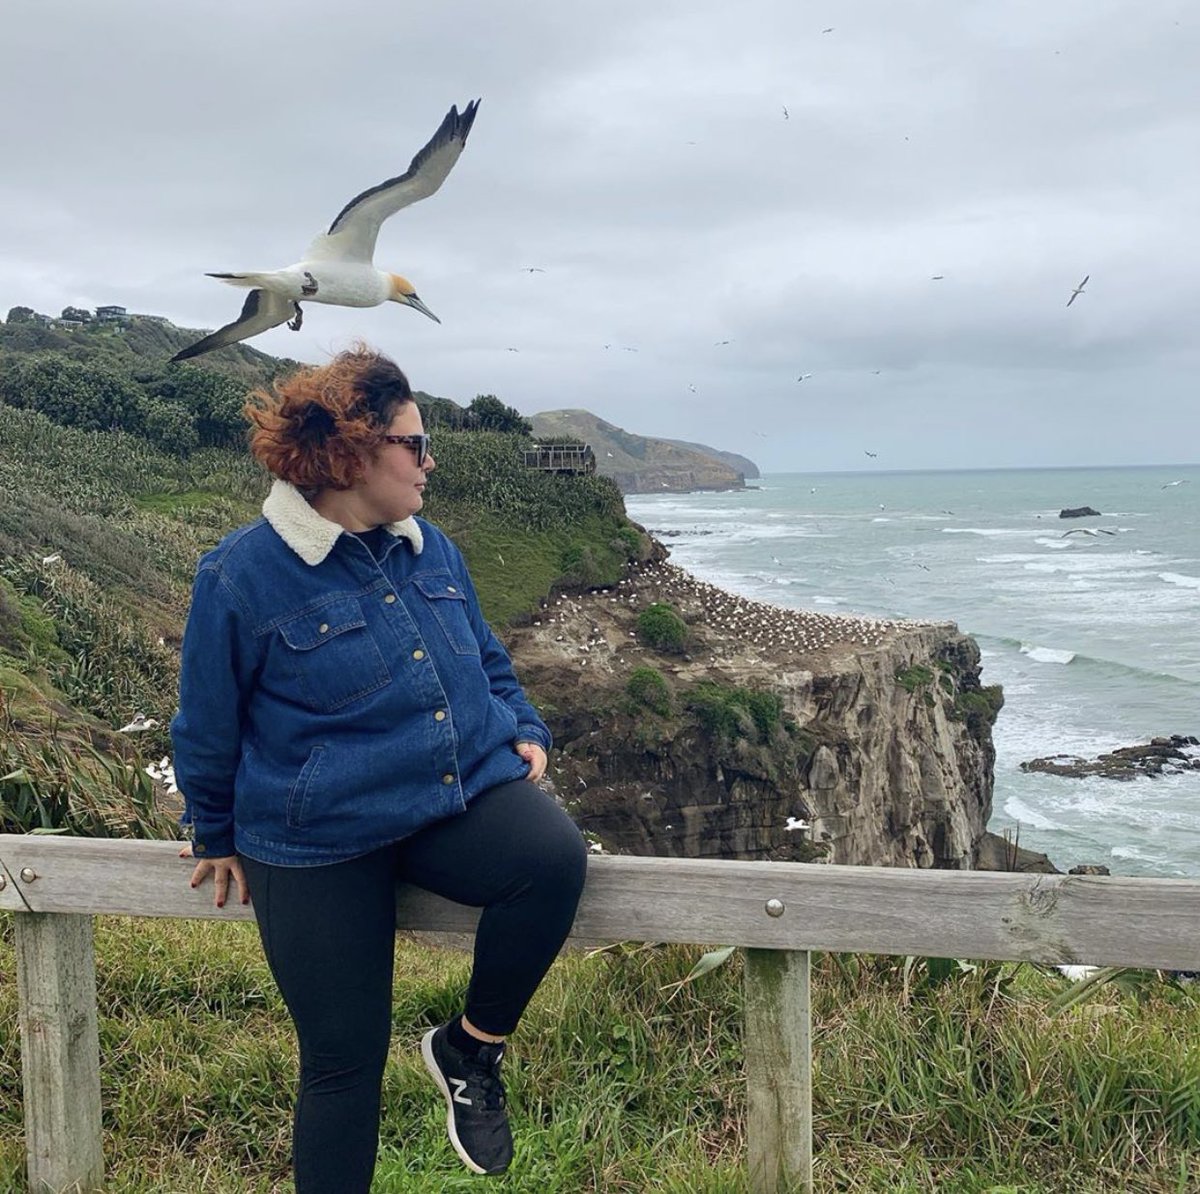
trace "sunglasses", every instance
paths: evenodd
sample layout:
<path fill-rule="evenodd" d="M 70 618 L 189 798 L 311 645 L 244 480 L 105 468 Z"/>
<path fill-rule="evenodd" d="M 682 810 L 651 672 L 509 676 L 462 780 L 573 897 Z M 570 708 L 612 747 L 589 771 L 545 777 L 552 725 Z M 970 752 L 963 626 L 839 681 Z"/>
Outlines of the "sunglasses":
<path fill-rule="evenodd" d="M 430 438 L 429 434 L 396 435 L 388 434 L 383 437 L 387 443 L 404 445 L 413 448 L 416 454 L 416 462 L 418 467 L 422 467 L 429 453 Z"/>

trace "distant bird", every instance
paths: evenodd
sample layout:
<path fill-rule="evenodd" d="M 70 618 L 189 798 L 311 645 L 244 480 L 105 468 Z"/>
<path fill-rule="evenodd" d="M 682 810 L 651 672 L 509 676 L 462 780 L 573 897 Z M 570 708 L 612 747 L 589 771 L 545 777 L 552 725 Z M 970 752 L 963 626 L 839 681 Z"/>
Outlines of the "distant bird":
<path fill-rule="evenodd" d="M 785 831 L 792 831 L 799 830 L 804 831 L 812 827 L 809 822 L 802 818 L 797 818 L 793 816 L 788 816 L 785 826 Z"/>
<path fill-rule="evenodd" d="M 60 553 L 57 553 L 41 558 L 41 564 L 44 566 L 52 565 L 60 561 L 62 557 Z"/>
<path fill-rule="evenodd" d="M 697 393 L 696 388 L 693 384 L 689 384 L 688 388 L 691 393 Z"/>
<path fill-rule="evenodd" d="M 147 718 L 145 714 L 141 712 L 136 712 L 131 722 L 119 728 L 117 732 L 126 733 L 134 733 L 147 731 L 158 726 L 157 720 L 152 718 Z"/>
<path fill-rule="evenodd" d="M 873 370 L 873 375 L 880 375 L 881 371 L 882 370 Z"/>
<path fill-rule="evenodd" d="M 726 339 L 715 342 L 714 346 L 722 346 L 731 344 L 733 341 L 730 339 Z"/>
<path fill-rule="evenodd" d="M 1173 487 L 1188 483 L 1188 479 L 1185 478 L 1166 483 L 1159 488 L 1163 489 Z"/>
<path fill-rule="evenodd" d="M 796 379 L 797 382 L 802 382 L 802 381 L 812 377 L 814 375 L 811 373 L 806 373 L 798 376 Z"/>
<path fill-rule="evenodd" d="M 790 118 L 787 106 L 782 106 L 783 119 L 789 120 Z"/>
<path fill-rule="evenodd" d="M 511 352 L 516 353 L 520 351 L 518 348 L 509 346 L 511 347 L 507 347 L 507 351 Z"/>
<path fill-rule="evenodd" d="M 623 350 L 629 352 L 635 352 L 635 353 L 639 351 L 639 349 L 635 347 L 622 346 Z"/>
<path fill-rule="evenodd" d="M 823 28 L 822 33 L 825 34 L 830 33 L 834 31 L 834 27 Z"/>
<path fill-rule="evenodd" d="M 869 451 L 870 450 L 864 450 L 865 454 L 869 457 L 873 458 L 877 458 L 878 453 Z"/>
<path fill-rule="evenodd" d="M 944 280 L 945 275 L 932 275 L 930 280 Z"/>
<path fill-rule="evenodd" d="M 768 433 L 764 432 L 756 431 L 753 434 L 758 437 L 766 438 Z"/>
<path fill-rule="evenodd" d="M 1083 293 L 1086 285 L 1090 278 L 1090 274 L 1086 276 L 1072 292 L 1066 305 L 1068 307 L 1073 303 L 1076 298 Z"/>
<path fill-rule="evenodd" d="M 207 275 L 250 291 L 238 319 L 177 353 L 171 361 L 182 361 L 249 338 L 286 322 L 292 330 L 299 330 L 303 319 L 302 300 L 351 307 L 373 307 L 389 301 L 405 304 L 436 321 L 441 322 L 418 297 L 414 287 L 405 278 L 376 269 L 372 260 L 381 223 L 396 212 L 436 192 L 460 156 L 478 109 L 479 100 L 469 103 L 461 115 L 453 106 L 429 142 L 413 158 L 407 171 L 359 194 L 342 209 L 325 233 L 317 235 L 301 261 L 282 270 L 267 272 L 212 273 Z"/>
<path fill-rule="evenodd" d="M 609 451 L 605 454 L 610 458 L 611 458 L 615 455 L 610 451 Z"/>
<path fill-rule="evenodd" d="M 1066 537 L 1072 534 L 1078 533 L 1082 533 L 1093 537 L 1099 534 L 1112 535 L 1117 534 L 1116 530 L 1105 528 L 1094 528 L 1076 527 L 1062 533 L 1061 537 Z"/>
<path fill-rule="evenodd" d="M 543 268 L 539 267 L 522 267 L 522 272 L 546 272 Z"/>

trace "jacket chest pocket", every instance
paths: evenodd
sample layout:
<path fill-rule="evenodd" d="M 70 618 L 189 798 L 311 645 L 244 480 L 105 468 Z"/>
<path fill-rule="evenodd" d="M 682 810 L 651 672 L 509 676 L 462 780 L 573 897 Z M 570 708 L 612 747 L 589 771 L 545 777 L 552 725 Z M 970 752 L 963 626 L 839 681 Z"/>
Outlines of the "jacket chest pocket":
<path fill-rule="evenodd" d="M 325 604 L 281 623 L 278 628 L 286 647 L 287 660 L 305 704 L 317 712 L 333 712 L 387 685 L 391 678 L 385 661 L 355 599 L 345 598 Z"/>
<path fill-rule="evenodd" d="M 451 648 L 456 654 L 479 656 L 480 648 L 469 620 L 467 596 L 456 585 L 448 573 L 416 575 L 412 583 L 421 595 L 424 604 L 432 613 Z"/>

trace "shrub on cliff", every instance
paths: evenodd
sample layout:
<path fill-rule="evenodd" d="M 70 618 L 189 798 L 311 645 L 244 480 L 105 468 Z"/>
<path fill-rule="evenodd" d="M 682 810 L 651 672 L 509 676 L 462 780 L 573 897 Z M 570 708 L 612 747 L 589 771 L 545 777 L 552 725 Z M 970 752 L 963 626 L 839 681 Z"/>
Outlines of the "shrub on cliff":
<path fill-rule="evenodd" d="M 1003 688 L 999 685 L 991 685 L 960 693 L 956 698 L 951 708 L 952 716 L 967 723 L 968 729 L 974 733 L 993 725 L 1004 703 Z"/>
<path fill-rule="evenodd" d="M 688 638 L 687 626 L 674 608 L 668 604 L 655 602 L 638 615 L 636 626 L 638 637 L 643 644 L 656 650 L 668 653 L 681 653 Z"/>
<path fill-rule="evenodd" d="M 665 679 L 656 668 L 645 666 L 634 670 L 627 683 L 627 693 L 634 700 L 662 716 L 669 716 L 672 708 L 671 694 Z"/>
<path fill-rule="evenodd" d="M 687 707 L 695 713 L 702 726 L 715 737 L 728 740 L 739 737 L 761 742 L 768 741 L 782 721 L 783 703 L 779 695 L 761 690 L 722 686 L 708 681 L 702 681 L 691 690 L 686 701 Z"/>

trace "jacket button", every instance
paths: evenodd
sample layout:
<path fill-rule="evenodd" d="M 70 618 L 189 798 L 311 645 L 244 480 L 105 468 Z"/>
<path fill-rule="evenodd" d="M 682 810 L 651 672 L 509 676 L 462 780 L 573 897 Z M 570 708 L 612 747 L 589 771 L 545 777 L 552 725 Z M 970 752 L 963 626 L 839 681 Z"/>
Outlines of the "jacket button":
<path fill-rule="evenodd" d="M 193 853 L 200 856 L 206 852 L 206 847 L 201 843 L 196 843 L 193 847 Z"/>
<path fill-rule="evenodd" d="M 384 602 L 387 604 L 393 604 L 396 600 L 396 595 L 393 593 L 388 593 L 384 598 Z"/>
<path fill-rule="evenodd" d="M 327 633 L 329 629 L 329 625 L 326 623 L 321 623 L 318 629 L 319 633 L 323 634 Z"/>
<path fill-rule="evenodd" d="M 456 593 L 457 589 L 453 586 L 447 586 L 447 592 L 452 593 Z"/>
<path fill-rule="evenodd" d="M 452 785 L 455 781 L 455 777 L 451 774 L 446 774 L 442 777 L 442 781 L 444 785 Z"/>
<path fill-rule="evenodd" d="M 424 658 L 425 653 L 421 649 L 413 650 L 412 658 L 416 660 L 420 660 Z"/>
<path fill-rule="evenodd" d="M 444 720 L 446 716 L 446 712 L 443 710 L 439 710 L 434 713 L 435 720 L 439 721 L 439 722 Z"/>

